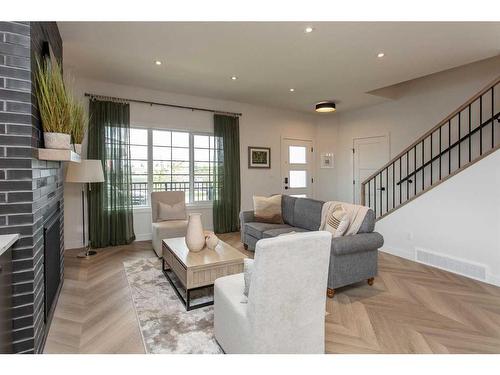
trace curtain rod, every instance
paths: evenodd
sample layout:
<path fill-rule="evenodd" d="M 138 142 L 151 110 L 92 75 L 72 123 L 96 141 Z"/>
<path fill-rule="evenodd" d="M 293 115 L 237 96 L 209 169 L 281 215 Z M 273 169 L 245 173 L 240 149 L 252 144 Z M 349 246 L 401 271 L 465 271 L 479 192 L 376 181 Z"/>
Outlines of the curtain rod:
<path fill-rule="evenodd" d="M 114 97 L 95 94 L 89 93 L 85 93 L 85 97 L 90 97 L 90 99 L 98 99 L 111 101 L 124 102 L 130 102 L 153 105 L 171 107 L 181 109 L 186 109 L 194 111 L 202 111 L 209 112 L 217 114 L 223 114 L 238 117 L 242 116 L 242 113 L 229 112 L 216 110 L 205 108 L 185 106 L 165 103 L 146 101 L 142 100 Z"/>

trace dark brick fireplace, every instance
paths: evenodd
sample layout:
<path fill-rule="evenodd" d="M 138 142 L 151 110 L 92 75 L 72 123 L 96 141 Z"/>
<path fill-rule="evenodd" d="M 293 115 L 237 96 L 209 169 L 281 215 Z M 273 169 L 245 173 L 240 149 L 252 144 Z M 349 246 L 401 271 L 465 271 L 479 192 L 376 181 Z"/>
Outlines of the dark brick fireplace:
<path fill-rule="evenodd" d="M 63 251 L 64 247 L 63 228 L 63 178 L 62 163 L 37 160 L 37 148 L 42 146 L 42 132 L 36 102 L 33 75 L 35 60 L 49 46 L 54 56 L 62 62 L 62 42 L 56 22 L 0 22 L 0 234 L 19 233 L 21 237 L 13 248 L 13 331 L 14 351 L 18 353 L 42 353 L 50 322 L 51 310 L 47 301 L 55 302 L 63 279 Z M 43 235 L 50 229 L 50 238 Z"/>

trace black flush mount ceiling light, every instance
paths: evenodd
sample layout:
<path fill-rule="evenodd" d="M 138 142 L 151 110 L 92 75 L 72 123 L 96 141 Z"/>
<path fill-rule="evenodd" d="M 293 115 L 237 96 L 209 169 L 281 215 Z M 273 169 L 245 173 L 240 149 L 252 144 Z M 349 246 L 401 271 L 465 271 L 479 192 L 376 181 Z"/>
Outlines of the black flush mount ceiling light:
<path fill-rule="evenodd" d="M 333 112 L 336 110 L 336 106 L 334 102 L 328 101 L 324 101 L 316 104 L 315 110 L 316 112 L 325 113 Z"/>

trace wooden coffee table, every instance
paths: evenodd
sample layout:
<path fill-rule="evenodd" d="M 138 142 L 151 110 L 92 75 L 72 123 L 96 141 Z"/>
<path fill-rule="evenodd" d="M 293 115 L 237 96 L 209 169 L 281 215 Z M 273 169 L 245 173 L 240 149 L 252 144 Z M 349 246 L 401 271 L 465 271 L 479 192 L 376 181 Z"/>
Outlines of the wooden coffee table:
<path fill-rule="evenodd" d="M 217 278 L 229 275 L 243 272 L 243 260 L 247 257 L 233 247 L 220 240 L 214 251 L 206 247 L 199 252 L 190 252 L 185 243 L 185 237 L 176 237 L 178 238 L 164 239 L 162 242 L 162 270 L 178 296 L 188 311 L 194 309 L 199 308 L 213 304 L 213 294 L 198 298 L 203 301 L 194 305 L 191 304 L 193 292 L 208 289 L 208 292 L 212 291 L 214 282 Z"/>

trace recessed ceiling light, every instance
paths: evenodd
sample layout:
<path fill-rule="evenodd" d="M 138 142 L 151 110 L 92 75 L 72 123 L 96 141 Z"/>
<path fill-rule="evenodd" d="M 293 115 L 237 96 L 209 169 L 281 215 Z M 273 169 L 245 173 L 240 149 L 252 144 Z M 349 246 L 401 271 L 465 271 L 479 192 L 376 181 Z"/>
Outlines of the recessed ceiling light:
<path fill-rule="evenodd" d="M 157 65 L 162 65 L 162 62 L 160 60 L 156 60 L 155 63 Z"/>
<path fill-rule="evenodd" d="M 296 90 L 294 88 L 290 88 L 289 90 L 290 92 L 294 92 Z"/>
<path fill-rule="evenodd" d="M 380 51 L 377 55 L 378 58 L 381 58 L 385 56 L 385 53 L 381 52 Z"/>
<path fill-rule="evenodd" d="M 323 101 L 325 102 L 320 102 L 316 104 L 315 109 L 316 112 L 324 113 L 333 112 L 336 110 L 336 106 L 334 102 L 328 101 Z"/>
<path fill-rule="evenodd" d="M 305 29 L 305 33 L 310 33 L 314 30 L 313 27 L 306 27 Z"/>
<path fill-rule="evenodd" d="M 235 76 L 233 76 L 232 75 L 231 80 L 236 80 L 239 78 Z"/>

